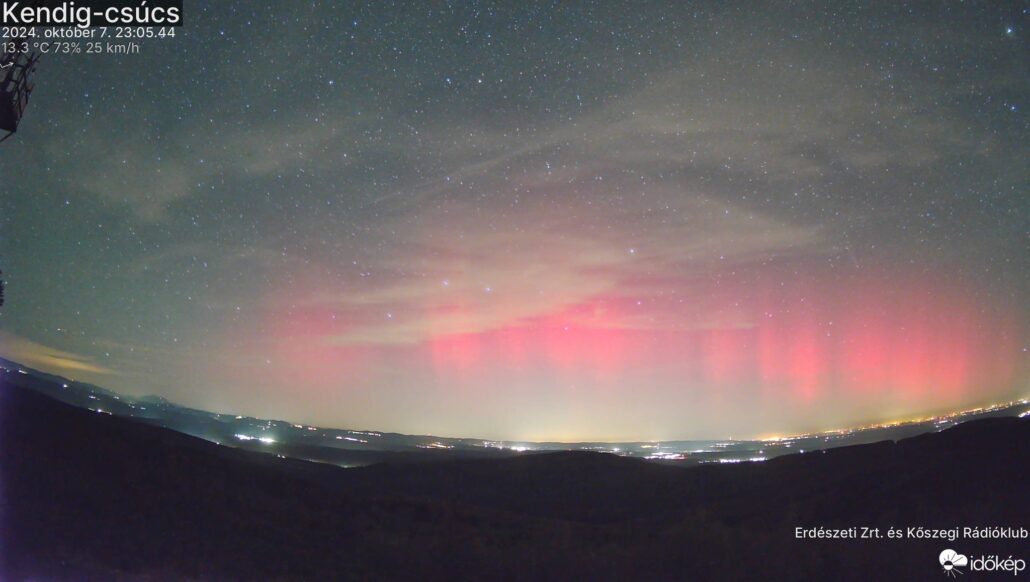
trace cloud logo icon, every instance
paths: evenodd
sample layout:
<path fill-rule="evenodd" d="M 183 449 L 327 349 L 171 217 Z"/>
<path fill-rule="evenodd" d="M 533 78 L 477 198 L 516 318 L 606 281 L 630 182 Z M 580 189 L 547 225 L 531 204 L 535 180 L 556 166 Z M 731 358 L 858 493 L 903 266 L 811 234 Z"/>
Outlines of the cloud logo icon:
<path fill-rule="evenodd" d="M 956 568 L 968 566 L 968 558 L 964 555 L 957 552 L 951 549 L 946 549 L 939 554 L 939 562 L 945 573 L 950 576 L 955 577 L 955 572 L 962 573 L 961 570 L 957 570 Z"/>

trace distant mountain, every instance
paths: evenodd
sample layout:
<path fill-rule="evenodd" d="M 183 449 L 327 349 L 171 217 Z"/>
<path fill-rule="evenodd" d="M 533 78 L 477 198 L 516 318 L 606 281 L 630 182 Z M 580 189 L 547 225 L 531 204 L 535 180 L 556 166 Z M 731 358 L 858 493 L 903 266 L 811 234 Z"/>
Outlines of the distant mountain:
<path fill-rule="evenodd" d="M 160 396 L 152 395 L 149 395 L 138 398 L 136 401 L 142 404 L 149 404 L 159 406 L 176 406 L 172 402 L 165 398 Z"/>
<path fill-rule="evenodd" d="M 291 457 L 351 467 L 387 462 L 422 462 L 455 459 L 484 458 L 510 458 L 526 453 L 571 450 L 604 452 L 680 465 L 738 462 L 748 460 L 762 461 L 794 453 L 898 439 L 942 430 L 968 420 L 1026 414 L 1030 404 L 1025 401 L 962 412 L 917 422 L 814 434 L 773 440 L 711 440 L 605 443 L 588 442 L 576 443 L 521 442 L 389 433 L 378 431 L 316 427 L 280 421 L 217 413 L 180 406 L 160 396 L 136 398 L 117 394 L 99 387 L 46 374 L 0 358 L 0 377 L 19 386 L 30 388 L 65 402 L 97 412 L 129 417 L 218 443 Z"/>
<path fill-rule="evenodd" d="M 426 464 L 387 463 L 350 470 L 219 445 L 134 419 L 99 413 L 63 403 L 4 378 L 0 385 L 0 580 L 325 580 L 329 579 L 738 580 L 742 579 L 931 580 L 942 576 L 937 555 L 947 547 L 971 555 L 1026 556 L 1026 539 L 797 540 L 795 528 L 878 528 L 885 537 L 889 527 L 1012 526 L 1030 528 L 1030 497 L 1025 495 L 1030 455 L 1030 419 L 987 418 L 913 438 L 782 457 L 759 463 L 671 466 L 601 453 L 570 451 L 491 459 L 462 459 Z"/>

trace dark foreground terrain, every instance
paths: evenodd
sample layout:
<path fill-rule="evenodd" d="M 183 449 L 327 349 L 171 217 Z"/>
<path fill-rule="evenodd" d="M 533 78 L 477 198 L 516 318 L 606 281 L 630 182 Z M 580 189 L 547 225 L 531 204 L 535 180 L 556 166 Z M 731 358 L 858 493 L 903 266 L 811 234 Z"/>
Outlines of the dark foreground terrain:
<path fill-rule="evenodd" d="M 0 579 L 7 580 L 546 579 L 687 579 L 692 580 L 777 579 L 944 580 L 936 556 L 947 547 L 967 554 L 1030 558 L 1027 540 L 937 540 L 887 539 L 887 528 L 986 526 L 1030 527 L 1027 461 L 1030 457 L 1030 420 L 1010 418 L 973 421 L 945 431 L 903 440 L 783 457 L 763 463 L 677 468 L 598 453 L 547 453 L 505 459 L 444 461 L 427 464 L 385 464 L 356 469 L 343 469 L 225 447 L 164 429 L 67 405 L 27 389 L 0 384 Z M 796 540 L 795 527 L 879 527 L 881 540 Z"/>

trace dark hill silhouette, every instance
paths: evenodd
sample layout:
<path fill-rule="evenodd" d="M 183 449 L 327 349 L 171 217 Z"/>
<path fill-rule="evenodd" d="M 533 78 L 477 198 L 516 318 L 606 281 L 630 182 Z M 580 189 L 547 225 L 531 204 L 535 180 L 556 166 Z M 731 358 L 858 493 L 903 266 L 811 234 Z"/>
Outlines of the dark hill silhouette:
<path fill-rule="evenodd" d="M 683 468 L 596 453 L 573 452 L 527 455 L 514 458 L 375 465 L 350 470 L 225 447 L 151 425 L 73 407 L 27 389 L 0 385 L 0 580 L 329 579 L 937 579 L 937 553 L 951 546 L 964 553 L 1026 556 L 1026 540 L 955 540 L 801 541 L 793 539 L 796 527 L 887 527 L 1029 526 L 1030 504 L 1025 493 L 1030 443 L 1030 421 L 1010 418 L 969 422 L 944 432 L 902 440 L 778 458 L 765 463 Z"/>

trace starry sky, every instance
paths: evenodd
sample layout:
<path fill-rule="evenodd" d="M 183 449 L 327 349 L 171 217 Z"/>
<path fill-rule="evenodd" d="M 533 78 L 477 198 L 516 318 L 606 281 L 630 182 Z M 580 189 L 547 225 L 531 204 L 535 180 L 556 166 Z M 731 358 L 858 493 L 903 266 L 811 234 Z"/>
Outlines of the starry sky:
<path fill-rule="evenodd" d="M 1030 326 L 1027 13 L 1020 3 L 835 3 L 642 2 L 187 2 L 177 38 L 145 41 L 139 55 L 50 55 L 41 60 L 32 103 L 18 135 L 0 146 L 0 266 L 9 285 L 0 317 L 0 356 L 133 395 L 155 394 L 197 408 L 331 426 L 484 438 L 575 440 L 667 439 L 782 434 L 926 414 L 1021 397 L 1028 393 L 1027 336 Z"/>

